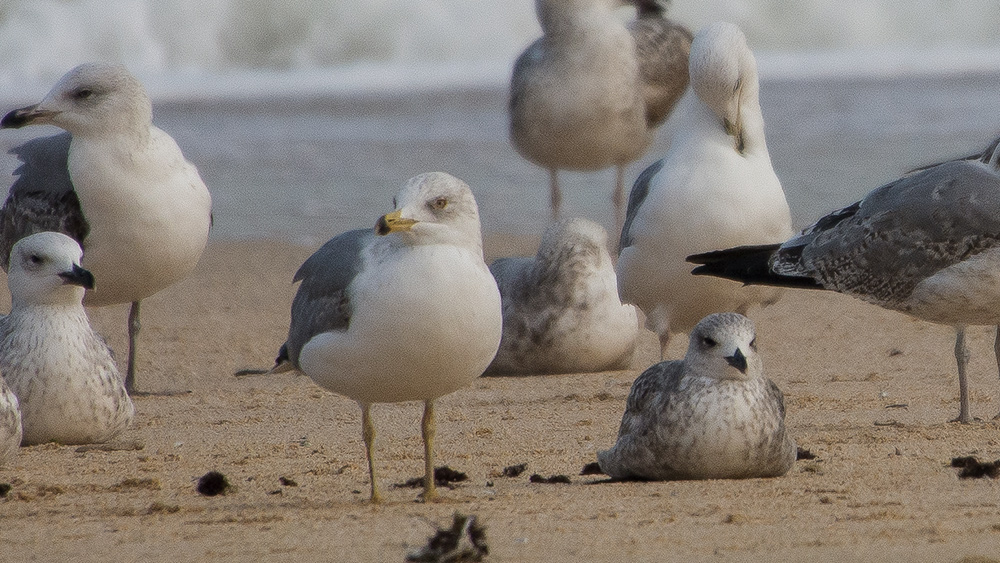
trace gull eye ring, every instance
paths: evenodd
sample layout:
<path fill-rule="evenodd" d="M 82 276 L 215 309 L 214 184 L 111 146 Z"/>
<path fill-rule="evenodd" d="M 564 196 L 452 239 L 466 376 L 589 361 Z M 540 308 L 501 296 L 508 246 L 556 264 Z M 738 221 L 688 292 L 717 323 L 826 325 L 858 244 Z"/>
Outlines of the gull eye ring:
<path fill-rule="evenodd" d="M 448 199 L 445 197 L 439 197 L 430 202 L 431 208 L 435 210 L 440 210 L 446 208 L 448 204 Z"/>

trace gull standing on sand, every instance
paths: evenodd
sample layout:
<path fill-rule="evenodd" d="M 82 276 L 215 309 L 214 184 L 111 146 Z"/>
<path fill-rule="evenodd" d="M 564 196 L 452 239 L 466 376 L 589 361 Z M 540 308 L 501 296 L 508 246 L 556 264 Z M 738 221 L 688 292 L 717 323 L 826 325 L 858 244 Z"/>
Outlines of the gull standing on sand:
<path fill-rule="evenodd" d="M 101 443 L 113 438 L 130 424 L 134 415 L 134 409 L 106 343 L 92 329 L 82 303 L 85 289 L 94 288 L 94 276 L 80 266 L 82 251 L 76 241 L 60 232 L 42 232 L 23 238 L 14 245 L 10 257 L 8 280 L 12 304 L 11 313 L 0 319 L 0 373 L 19 400 L 23 429 L 22 444 L 29 445 L 53 441 L 62 444 Z"/>
<path fill-rule="evenodd" d="M 512 71 L 509 106 L 510 134 L 513 145 L 523 157 L 549 170 L 552 217 L 558 218 L 561 196 L 557 174 L 558 169 L 597 170 L 615 165 L 617 172 L 613 201 L 618 225 L 624 203 L 624 171 L 626 166 L 643 155 L 652 141 L 655 131 L 685 90 L 688 80 L 687 61 L 691 40 L 691 32 L 665 18 L 662 7 L 654 0 L 536 0 L 536 12 L 544 34 L 519 56 Z M 631 4 L 638 6 L 637 19 L 626 26 L 614 12 L 617 8 Z"/>
<path fill-rule="evenodd" d="M 63 128 L 66 133 L 35 139 L 11 150 L 22 161 L 0 215 L 0 264 L 6 269 L 10 249 L 20 238 L 41 231 L 59 231 L 72 237 L 85 249 L 84 265 L 98 277 L 101 285 L 86 293 L 85 302 L 89 307 L 131 302 L 128 325 L 129 347 L 125 386 L 132 393 L 135 389 L 135 358 L 141 300 L 189 276 L 205 248 L 211 221 L 211 198 L 194 165 L 186 161 L 173 138 L 152 124 L 152 105 L 142 85 L 122 65 L 89 63 L 77 67 L 65 74 L 40 103 L 9 112 L 0 122 L 2 128 L 47 124 Z"/>
<path fill-rule="evenodd" d="M 780 291 L 770 288 L 744 288 L 727 281 L 691 277 L 685 258 L 690 254 L 736 245 L 785 241 L 793 232 L 789 210 L 782 187 L 773 169 L 765 140 L 763 119 L 758 98 L 759 85 L 755 59 L 739 27 L 719 21 L 700 30 L 692 43 L 690 61 L 691 86 L 676 110 L 677 128 L 666 156 L 643 171 L 631 191 L 627 213 L 621 237 L 617 271 L 622 302 L 635 304 L 646 314 L 646 326 L 658 334 L 664 359 L 671 333 L 689 331 L 705 314 L 734 310 L 744 314 L 751 305 L 775 301 Z"/>
<path fill-rule="evenodd" d="M 273 373 L 298 368 L 323 387 L 356 400 L 361 407 L 373 503 L 380 501 L 374 461 L 375 430 L 370 411 L 373 403 L 421 400 L 425 404 L 422 427 L 425 450 L 425 501 L 435 500 L 433 444 L 435 435 L 434 400 L 467 385 L 480 376 L 495 356 L 501 337 L 501 310 L 499 290 L 483 259 L 481 228 L 477 206 L 469 186 L 453 176 L 438 172 L 412 177 L 402 188 L 395 201 L 398 208 L 378 220 L 375 230 L 354 230 L 334 237 L 303 263 L 293 279 L 302 282 L 293 301 L 288 339 L 281 349 Z"/>
<path fill-rule="evenodd" d="M 22 429 L 21 416 L 17 397 L 0 376 L 0 467 L 12 461 L 16 456 L 19 450 L 22 438 Z"/>
<path fill-rule="evenodd" d="M 694 269 L 695 274 L 717 276 L 752 284 L 832 290 L 927 321 L 955 326 L 957 334 L 955 348 L 960 390 L 960 410 L 957 422 L 971 422 L 966 371 L 969 353 L 964 340 L 966 325 L 1000 325 L 1000 138 L 980 154 L 918 169 L 897 180 L 873 190 L 860 201 L 825 216 L 798 235 L 781 244 L 739 247 L 688 257 L 691 262 L 703 265 Z M 1000 367 L 1000 327 L 993 349 Z"/>
<path fill-rule="evenodd" d="M 707 316 L 691 331 L 688 351 L 684 359 L 659 363 L 649 368 L 635 380 L 628 397 L 616 444 L 611 449 L 597 452 L 601 471 L 616 479 L 679 480 L 686 479 L 726 479 L 772 477 L 785 474 L 796 461 L 797 447 L 784 425 L 785 410 L 783 395 L 776 385 L 764 375 L 761 359 L 756 348 L 754 327 L 750 319 L 735 313 L 720 313 Z"/>
<path fill-rule="evenodd" d="M 620 302 L 613 264 L 607 249 L 607 232 L 599 225 L 586 219 L 574 218 L 558 222 L 546 229 L 536 256 L 498 259 L 489 266 L 500 288 L 503 311 L 503 335 L 497 355 L 487 372 L 491 375 L 591 372 L 628 368 L 639 329 L 636 308 Z"/>

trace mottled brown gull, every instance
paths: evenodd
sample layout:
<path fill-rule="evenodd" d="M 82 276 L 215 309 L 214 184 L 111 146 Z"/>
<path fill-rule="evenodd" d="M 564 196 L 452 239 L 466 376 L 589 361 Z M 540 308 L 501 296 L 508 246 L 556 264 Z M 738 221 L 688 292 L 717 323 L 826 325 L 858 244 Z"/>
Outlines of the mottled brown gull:
<path fill-rule="evenodd" d="M 612 198 L 618 219 L 624 206 L 624 168 L 645 153 L 656 131 L 687 86 L 687 58 L 691 40 L 691 32 L 665 18 L 659 4 L 652 0 L 536 0 L 536 10 L 544 35 L 529 46 L 515 62 L 510 85 L 509 117 L 511 141 L 523 157 L 549 170 L 552 217 L 558 218 L 561 196 L 557 175 L 559 169 L 591 171 L 616 166 L 616 183 Z M 617 8 L 634 3 L 638 8 L 636 20 L 627 25 L 614 13 Z"/>
<path fill-rule="evenodd" d="M 433 449 L 435 431 L 434 400 L 468 385 L 483 372 L 495 356 L 501 336 L 500 292 L 483 259 L 480 220 L 473 193 L 463 181 L 444 173 L 429 173 L 409 179 L 396 197 L 397 210 L 379 219 L 375 230 L 353 230 L 334 237 L 303 263 L 293 279 L 302 282 L 293 301 L 289 334 L 273 372 L 297 368 L 323 387 L 356 400 L 360 404 L 371 486 L 371 500 L 381 500 L 374 462 L 375 431 L 371 413 L 373 403 L 421 400 L 425 406 L 422 427 L 425 450 L 424 500 L 435 500 Z"/>
<path fill-rule="evenodd" d="M 81 249 L 73 239 L 60 233 L 42 232 L 23 238 L 14 245 L 10 257 L 8 280 L 12 304 L 11 312 L 0 320 L 0 373 L 18 399 L 23 427 L 22 443 L 27 445 L 51 442 L 74 444 L 105 442 L 122 432 L 132 421 L 134 409 L 107 344 L 91 327 L 82 303 L 85 288 L 94 288 L 95 280 L 91 273 L 80 266 Z"/>
<path fill-rule="evenodd" d="M 12 245 L 25 236 L 42 231 L 58 231 L 73 237 L 85 250 L 84 264 L 102 283 L 85 295 L 86 306 L 131 303 L 128 325 L 129 345 L 125 384 L 131 393 L 135 388 L 135 360 L 140 301 L 181 280 L 193 270 L 206 244 L 211 221 L 211 198 L 194 165 L 186 161 L 172 137 L 153 125 L 151 103 L 141 83 L 119 64 L 89 63 L 70 70 L 38 104 L 9 112 L 0 122 L 2 128 L 49 124 L 65 129 L 66 133 L 35 139 L 12 150 L 22 162 L 0 215 L 0 262 L 5 268 Z"/>
<path fill-rule="evenodd" d="M 19 450 L 22 438 L 22 428 L 20 410 L 16 396 L 2 378 L 0 378 L 0 467 L 13 461 Z"/>
<path fill-rule="evenodd" d="M 720 21 L 698 31 L 691 48 L 690 65 L 691 85 L 675 111 L 675 132 L 666 155 L 643 172 L 632 188 L 621 238 L 617 271 L 622 302 L 636 304 L 646 316 L 646 326 L 659 335 L 662 360 L 665 356 L 671 333 L 688 331 L 703 317 L 713 312 L 734 311 L 745 313 L 752 305 L 774 301 L 780 292 L 774 288 L 744 288 L 727 280 L 694 278 L 685 259 L 689 254 L 744 244 L 774 243 L 785 240 L 793 233 L 789 208 L 769 156 L 758 94 L 759 87 L 755 59 L 739 27 Z"/>
<path fill-rule="evenodd" d="M 764 376 L 761 359 L 756 349 L 754 328 L 750 319 L 735 313 L 720 313 L 707 316 L 691 331 L 689 348 L 684 359 L 656 364 L 641 374 L 632 385 L 616 443 L 611 449 L 597 452 L 601 470 L 614 479 L 664 480 L 773 477 L 785 474 L 796 460 L 796 444 L 784 426 L 785 410 L 782 393 L 775 384 Z"/>
<path fill-rule="evenodd" d="M 979 154 L 919 169 L 872 191 L 861 200 L 824 217 L 798 235 L 781 244 L 731 248 L 689 257 L 697 265 L 694 274 L 717 276 L 754 284 L 834 290 L 930 322 L 955 326 L 957 334 L 955 348 L 959 382 L 960 408 L 957 422 L 971 422 L 966 368 L 969 356 L 965 341 L 966 325 L 1000 325 L 1000 138 Z M 993 349 L 1000 367 L 1000 329 Z"/>
<path fill-rule="evenodd" d="M 636 308 L 621 303 L 611 257 L 607 249 L 607 232 L 599 225 L 582 217 L 558 221 L 547 228 L 536 256 L 503 258 L 494 261 L 490 267 L 500 289 L 503 311 L 503 336 L 498 353 L 487 372 L 491 375 L 589 372 L 628 368 L 639 329 Z"/>

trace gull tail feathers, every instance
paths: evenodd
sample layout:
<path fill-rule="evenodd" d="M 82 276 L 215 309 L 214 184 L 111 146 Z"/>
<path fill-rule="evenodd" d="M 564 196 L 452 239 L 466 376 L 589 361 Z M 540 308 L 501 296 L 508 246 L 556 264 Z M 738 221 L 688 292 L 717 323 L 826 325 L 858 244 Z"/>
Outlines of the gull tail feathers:
<path fill-rule="evenodd" d="M 811 277 L 778 274 L 771 270 L 771 258 L 781 246 L 777 244 L 744 246 L 687 256 L 686 261 L 700 265 L 692 270 L 692 274 L 712 276 L 742 282 L 746 285 L 763 285 L 800 288 L 823 289 L 821 285 Z"/>

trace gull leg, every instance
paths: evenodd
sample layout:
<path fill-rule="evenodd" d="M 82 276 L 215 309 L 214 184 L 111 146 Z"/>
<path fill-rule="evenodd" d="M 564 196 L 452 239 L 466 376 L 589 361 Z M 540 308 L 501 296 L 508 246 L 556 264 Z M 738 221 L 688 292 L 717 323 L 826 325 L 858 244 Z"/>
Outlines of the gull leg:
<path fill-rule="evenodd" d="M 994 350 L 996 359 L 998 366 L 998 372 L 1000 372 L 1000 325 L 997 325 L 997 329 L 994 346 Z M 994 421 L 1000 419 L 1000 411 L 998 414 L 993 417 Z"/>
<path fill-rule="evenodd" d="M 616 183 L 612 197 L 612 201 L 614 208 L 615 224 L 618 234 L 623 229 L 625 213 L 625 186 L 624 182 L 625 166 L 620 164 L 616 168 Z"/>
<path fill-rule="evenodd" d="M 669 331 L 665 331 L 659 334 L 660 349 L 661 353 L 660 357 L 660 361 L 664 361 L 666 357 L 666 353 L 670 339 L 670 335 Z"/>
<path fill-rule="evenodd" d="M 951 421 L 967 424 L 971 421 L 967 379 L 967 365 L 970 355 L 965 342 L 965 327 L 957 327 L 956 332 L 955 357 L 957 362 L 960 391 L 960 412 L 958 418 Z"/>
<path fill-rule="evenodd" d="M 137 339 L 141 328 L 140 319 L 140 301 L 134 301 L 131 305 L 128 320 L 128 344 L 127 363 L 125 383 L 126 391 L 130 394 L 135 393 L 135 363 L 137 344 Z"/>
<path fill-rule="evenodd" d="M 553 221 L 558 220 L 561 203 L 562 198 L 558 180 L 558 173 L 557 169 L 553 168 L 550 171 L 550 204 Z"/>
<path fill-rule="evenodd" d="M 438 496 L 436 492 L 434 474 L 434 465 L 433 444 L 436 432 L 434 409 L 434 400 L 430 399 L 425 401 L 424 413 L 422 419 L 422 432 L 425 450 L 425 468 L 424 489 L 423 498 L 424 502 L 431 502 L 437 500 Z"/>
<path fill-rule="evenodd" d="M 381 503 L 382 499 L 379 493 L 377 484 L 373 450 L 374 450 L 375 434 L 375 430 L 371 415 L 371 403 L 359 403 L 362 409 L 363 438 L 366 446 L 366 454 L 368 462 L 370 479 L 371 493 L 370 499 L 372 503 Z"/>

